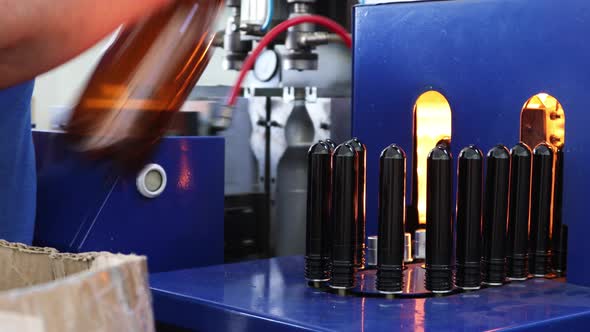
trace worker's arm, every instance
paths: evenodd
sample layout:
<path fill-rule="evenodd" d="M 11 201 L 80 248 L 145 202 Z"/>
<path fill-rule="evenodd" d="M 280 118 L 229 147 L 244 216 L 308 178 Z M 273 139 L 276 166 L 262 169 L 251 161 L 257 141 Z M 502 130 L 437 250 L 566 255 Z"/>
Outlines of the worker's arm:
<path fill-rule="evenodd" d="M 102 39 L 117 28 L 120 24 L 133 22 L 174 0 L 0 0 L 0 89 L 28 80 L 61 64 L 76 56 Z"/>

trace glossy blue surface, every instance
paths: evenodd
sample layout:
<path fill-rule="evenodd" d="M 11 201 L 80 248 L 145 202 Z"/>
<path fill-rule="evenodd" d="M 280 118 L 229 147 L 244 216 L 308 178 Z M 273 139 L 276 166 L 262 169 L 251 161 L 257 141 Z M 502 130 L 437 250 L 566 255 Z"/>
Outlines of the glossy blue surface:
<path fill-rule="evenodd" d="M 258 261 L 155 274 L 151 275 L 150 281 L 153 291 L 155 313 L 158 320 L 202 331 L 269 331 L 302 330 L 333 331 L 426 330 L 446 331 L 503 329 L 510 330 L 565 330 L 590 323 L 590 289 L 561 282 L 541 279 L 507 285 L 503 287 L 439 298 L 391 300 L 374 298 L 341 297 L 309 288 L 303 278 L 303 257 L 285 257 Z"/>
<path fill-rule="evenodd" d="M 397 3 L 356 7 L 354 15 L 354 50 L 353 133 L 367 144 L 367 235 L 375 235 L 377 231 L 378 156 L 381 150 L 391 143 L 398 143 L 412 156 L 413 107 L 416 100 L 425 90 L 436 89 L 447 97 L 453 112 L 452 150 L 455 157 L 462 147 L 473 144 L 486 151 L 498 143 L 513 146 L 519 139 L 520 112 L 527 99 L 540 92 L 550 93 L 560 101 L 565 109 L 566 127 L 564 192 L 564 222 L 569 225 L 569 282 L 590 286 L 590 240 L 590 226 L 587 201 L 590 196 L 590 178 L 588 174 L 590 139 L 588 101 L 590 90 L 590 44 L 587 40 L 590 29 L 590 2 L 586 0 L 486 0 L 474 1 L 452 0 Z M 412 169 L 412 158 L 408 158 L 408 170 Z M 408 204 L 412 192 L 408 186 Z M 408 184 L 412 183 L 409 171 Z"/>
<path fill-rule="evenodd" d="M 34 132 L 37 162 L 38 178 L 37 216 L 35 238 L 35 245 L 54 247 L 67 252 L 106 251 L 147 255 L 150 271 L 157 272 L 223 263 L 224 153 L 224 142 L 223 138 L 201 137 L 168 137 L 163 139 L 156 153 L 149 162 L 160 164 L 167 172 L 168 184 L 162 195 L 154 199 L 143 198 L 136 188 L 136 174 L 124 175 L 110 164 L 90 162 L 67 149 L 63 134 L 40 132 Z"/>

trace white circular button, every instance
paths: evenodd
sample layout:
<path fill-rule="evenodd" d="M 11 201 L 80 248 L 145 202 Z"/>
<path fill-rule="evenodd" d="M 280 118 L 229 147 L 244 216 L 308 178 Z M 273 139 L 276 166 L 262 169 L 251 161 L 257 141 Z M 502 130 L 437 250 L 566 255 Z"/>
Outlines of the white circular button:
<path fill-rule="evenodd" d="M 156 164 L 147 164 L 139 174 L 136 180 L 136 185 L 138 190 L 144 197 L 149 198 L 153 198 L 157 197 L 162 194 L 165 189 L 167 182 L 167 176 L 165 171 L 160 165 Z"/>

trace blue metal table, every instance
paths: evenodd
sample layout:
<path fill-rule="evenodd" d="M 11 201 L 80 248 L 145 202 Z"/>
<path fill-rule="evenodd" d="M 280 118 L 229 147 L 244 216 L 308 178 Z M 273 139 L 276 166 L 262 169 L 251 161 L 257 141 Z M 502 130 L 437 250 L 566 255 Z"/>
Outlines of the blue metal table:
<path fill-rule="evenodd" d="M 294 331 L 306 330 L 329 331 L 370 331 L 403 329 L 412 330 L 557 330 L 580 329 L 590 323 L 590 288 L 583 287 L 551 280 L 535 279 L 498 288 L 491 288 L 472 293 L 463 293 L 446 297 L 419 299 L 392 299 L 343 297 L 309 288 L 303 278 L 303 257 L 285 257 L 257 261 L 153 274 L 150 279 L 153 291 L 156 319 L 162 322 L 201 331 Z"/>

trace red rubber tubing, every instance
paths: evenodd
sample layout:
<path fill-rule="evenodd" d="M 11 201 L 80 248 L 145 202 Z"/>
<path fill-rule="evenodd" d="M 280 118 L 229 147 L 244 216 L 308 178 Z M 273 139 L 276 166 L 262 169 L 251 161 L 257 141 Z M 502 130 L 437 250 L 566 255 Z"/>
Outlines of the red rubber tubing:
<path fill-rule="evenodd" d="M 234 106 L 240 91 L 242 84 L 248 73 L 254 65 L 256 60 L 260 54 L 266 47 L 271 42 L 290 27 L 305 23 L 311 23 L 322 26 L 333 32 L 340 36 L 349 49 L 352 47 L 352 38 L 345 28 L 336 22 L 328 18 L 317 15 L 305 15 L 292 18 L 281 23 L 267 33 L 260 41 L 252 52 L 245 61 L 239 74 L 239 76 L 230 93 L 227 102 L 227 106 Z"/>

